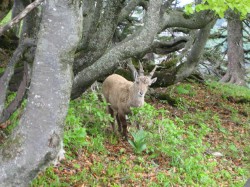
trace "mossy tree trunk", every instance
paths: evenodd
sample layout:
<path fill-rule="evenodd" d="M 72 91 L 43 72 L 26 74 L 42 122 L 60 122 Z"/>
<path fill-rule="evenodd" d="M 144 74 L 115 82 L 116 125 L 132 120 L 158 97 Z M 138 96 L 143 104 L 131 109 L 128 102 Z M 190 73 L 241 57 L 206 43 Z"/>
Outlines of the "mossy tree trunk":
<path fill-rule="evenodd" d="M 227 34 L 227 39 L 228 47 L 227 51 L 228 61 L 227 71 L 225 75 L 222 77 L 221 82 L 227 82 L 243 86 L 247 85 L 244 79 L 245 75 L 244 64 L 244 59 L 243 38 L 243 27 L 241 19 L 240 21 L 240 16 L 236 13 L 230 11 L 227 16 L 228 16 L 227 22 L 228 20 L 227 29 L 228 33 Z"/>
<path fill-rule="evenodd" d="M 38 35 L 38 41 L 33 68 L 32 79 L 28 96 L 27 106 L 18 126 L 13 133 L 1 147 L 0 152 L 0 186 L 28 186 L 29 182 L 38 174 L 38 172 L 56 158 L 61 146 L 63 127 L 64 122 L 70 97 L 70 93 L 73 77 L 72 72 L 72 68 L 74 57 L 74 53 L 80 38 L 80 29 L 81 21 L 79 0 L 72 1 L 64 0 L 57 1 L 53 0 L 48 0 L 43 4 L 42 11 L 42 17 L 41 28 Z"/>

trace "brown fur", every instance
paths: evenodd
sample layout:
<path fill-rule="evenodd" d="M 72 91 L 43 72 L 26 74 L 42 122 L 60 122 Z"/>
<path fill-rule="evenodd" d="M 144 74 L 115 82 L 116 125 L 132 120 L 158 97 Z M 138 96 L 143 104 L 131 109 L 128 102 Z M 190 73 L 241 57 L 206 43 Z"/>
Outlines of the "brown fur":
<path fill-rule="evenodd" d="M 103 94 L 106 100 L 106 101 L 111 104 L 108 106 L 108 110 L 113 118 L 115 114 L 118 124 L 118 129 L 121 133 L 121 128 L 123 128 L 123 132 L 122 133 L 125 138 L 127 138 L 127 125 L 125 115 L 131 113 L 130 107 L 141 107 L 144 103 L 144 97 L 148 89 L 148 86 L 152 84 L 152 83 L 156 81 L 156 78 L 153 79 L 149 76 L 140 75 L 140 76 L 136 78 L 135 82 L 132 82 L 127 80 L 123 77 L 119 75 L 115 74 L 113 74 L 106 78 L 104 82 L 103 83 Z M 115 130 L 115 127 L 113 122 L 112 125 L 113 130 Z"/>

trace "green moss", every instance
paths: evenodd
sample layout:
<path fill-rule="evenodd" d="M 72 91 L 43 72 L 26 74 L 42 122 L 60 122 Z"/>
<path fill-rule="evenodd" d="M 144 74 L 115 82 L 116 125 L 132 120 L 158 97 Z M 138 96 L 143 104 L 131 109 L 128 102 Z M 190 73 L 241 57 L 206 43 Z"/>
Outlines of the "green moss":
<path fill-rule="evenodd" d="M 177 62 L 178 64 L 178 59 L 177 58 L 173 58 L 171 59 L 163 62 L 160 64 L 164 66 L 164 68 L 168 69 L 172 67 L 176 67 Z"/>

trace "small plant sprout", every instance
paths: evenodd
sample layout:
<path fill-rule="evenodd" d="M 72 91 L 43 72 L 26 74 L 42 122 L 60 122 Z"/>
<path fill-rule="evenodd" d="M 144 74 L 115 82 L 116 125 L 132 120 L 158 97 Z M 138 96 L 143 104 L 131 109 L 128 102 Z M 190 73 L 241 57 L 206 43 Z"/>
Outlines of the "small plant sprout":
<path fill-rule="evenodd" d="M 131 140 L 129 139 L 128 141 L 133 148 L 135 153 L 138 154 L 142 153 L 147 147 L 146 144 L 146 132 L 142 130 L 137 131 L 139 132 L 133 132 L 131 133 L 133 138 L 133 140 Z"/>

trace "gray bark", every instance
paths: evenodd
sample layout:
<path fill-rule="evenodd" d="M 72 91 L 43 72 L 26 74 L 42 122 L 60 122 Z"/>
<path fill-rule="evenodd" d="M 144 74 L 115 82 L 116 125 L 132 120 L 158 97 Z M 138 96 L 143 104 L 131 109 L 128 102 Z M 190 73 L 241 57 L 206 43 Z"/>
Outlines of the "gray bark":
<path fill-rule="evenodd" d="M 172 52 L 177 51 L 185 47 L 186 42 L 191 38 L 183 36 L 181 37 L 177 37 L 172 39 L 174 40 L 164 41 L 157 41 L 153 42 L 151 47 L 152 51 L 153 52 L 157 54 L 165 54 L 165 55 Z"/>
<path fill-rule="evenodd" d="M 13 107 L 13 103 L 20 104 L 24 96 L 26 88 L 28 87 L 29 81 L 23 80 L 23 82 L 27 82 L 27 85 L 22 83 L 23 89 L 20 85 L 22 78 L 26 77 L 23 75 L 18 79 L 21 81 L 15 81 L 16 84 L 19 90 L 16 97 L 10 105 L 3 110 L 3 106 L 6 98 L 6 95 L 9 84 L 10 79 L 14 72 L 15 65 L 18 63 L 20 64 L 24 62 L 27 63 L 32 64 L 34 59 L 34 55 L 36 46 L 37 35 L 39 28 L 41 19 L 38 8 L 34 8 L 39 4 L 29 4 L 30 2 L 26 0 L 25 2 L 19 2 L 19 7 L 25 7 L 25 11 L 21 9 L 18 11 L 22 12 L 23 11 L 27 13 L 30 9 L 26 7 L 31 7 L 33 9 L 29 13 L 23 20 L 22 28 L 20 37 L 19 41 L 19 45 L 9 63 L 3 75 L 0 79 L 0 124 L 7 120 L 10 115 L 16 110 L 18 106 Z M 19 102 L 13 102 L 17 100 Z M 22 94 L 19 92 L 21 90 Z M 25 49 L 28 47 L 28 50 Z M 22 74 L 25 74 L 24 71 Z"/>
<path fill-rule="evenodd" d="M 33 7 L 36 6 L 37 6 L 37 8 L 32 9 L 28 14 L 28 15 L 24 17 L 22 27 L 21 33 L 21 37 L 20 40 L 22 40 L 25 38 L 31 38 L 35 40 L 37 39 L 37 34 L 40 28 L 41 18 L 41 11 L 38 7 L 38 3 L 35 6 L 35 1 L 32 3 L 34 4 Z M 25 0 L 24 2 L 23 0 L 23 5 L 25 8 L 25 9 L 30 6 L 30 8 L 32 4 L 28 4 L 31 2 L 29 0 Z M 40 2 L 43 2 L 45 0 L 40 0 Z"/>
<path fill-rule="evenodd" d="M 13 19 L 15 17 L 24 9 L 23 2 L 19 0 L 14 0 L 14 3 L 12 9 L 12 14 L 11 19 Z M 13 28 L 14 33 L 15 31 L 16 36 L 18 36 L 20 27 L 20 23 L 16 24 Z"/>
<path fill-rule="evenodd" d="M 200 29 L 197 35 L 197 37 L 190 52 L 187 57 L 187 61 L 177 67 L 177 72 L 175 76 L 175 83 L 178 82 L 191 75 L 191 74 L 195 69 L 199 63 L 200 56 L 202 55 L 205 45 L 209 37 L 211 28 L 214 26 L 215 20 L 205 26 L 204 28 Z"/>
<path fill-rule="evenodd" d="M 27 14 L 39 5 L 40 5 L 42 1 L 45 1 L 43 0 L 35 0 L 34 2 L 30 4 L 20 13 L 8 23 L 2 27 L 0 27 L 0 36 L 6 31 L 11 28 L 16 24 L 20 22 Z"/>
<path fill-rule="evenodd" d="M 13 56 L 10 61 L 4 73 L 0 78 L 0 120 L 4 107 L 5 99 L 7 94 L 7 90 L 8 88 L 9 82 L 14 72 L 14 68 L 16 64 L 21 57 L 21 56 L 27 48 L 34 45 L 33 41 L 28 40 L 26 41 L 20 45 L 19 46 L 14 53 Z"/>
<path fill-rule="evenodd" d="M 228 65 L 226 74 L 222 77 L 221 82 L 230 82 L 230 83 L 239 85 L 244 86 L 246 85 L 245 79 L 244 60 L 243 38 L 243 34 L 242 29 L 243 29 L 242 22 L 240 19 L 239 15 L 233 12 L 229 12 L 229 18 L 227 19 L 228 23 L 227 28 L 228 33 L 227 36 L 228 49 L 227 51 L 228 61 Z"/>
<path fill-rule="evenodd" d="M 55 159 L 61 146 L 63 125 L 67 110 L 72 82 L 72 65 L 75 49 L 80 37 L 80 29 L 81 19 L 80 14 L 79 1 L 58 0 L 48 0 L 44 3 L 41 26 L 38 38 L 38 46 L 36 52 L 30 89 L 26 108 L 18 126 L 6 142 L 1 146 L 0 155 L 0 186 L 8 187 L 9 186 L 28 186 L 28 184 L 38 173 L 42 169 Z"/>
<path fill-rule="evenodd" d="M 118 22 L 120 22 L 129 17 L 129 15 L 135 8 L 137 6 L 141 3 L 142 3 L 143 0 L 132 0 L 130 1 L 129 1 L 127 5 L 124 7 L 119 15 L 118 20 Z"/>
<path fill-rule="evenodd" d="M 102 1 L 104 0 L 84 0 L 83 3 L 82 7 L 83 7 L 82 13 L 83 15 L 83 22 L 82 27 L 83 25 L 82 32 L 82 38 L 78 47 L 77 51 L 85 50 L 87 47 L 90 39 L 93 34 L 95 33 L 101 13 L 103 3 Z"/>
<path fill-rule="evenodd" d="M 149 3 L 147 13 L 147 17 L 144 22 L 142 29 L 137 31 L 133 34 L 114 46 L 111 47 L 105 51 L 105 54 L 97 58 L 94 56 L 90 57 L 95 60 L 84 61 L 79 65 L 87 67 L 75 75 L 74 82 L 72 92 L 72 98 L 78 97 L 84 91 L 97 79 L 111 73 L 120 63 L 127 58 L 134 56 L 137 56 L 150 51 L 153 51 L 153 44 L 154 37 L 156 37 L 158 33 L 170 27 L 183 27 L 191 29 L 197 29 L 205 27 L 206 25 L 214 19 L 214 15 L 208 12 L 198 13 L 192 16 L 187 17 L 184 13 L 176 11 L 169 11 L 165 12 L 162 8 L 162 2 L 151 5 L 154 3 Z M 83 53 L 83 58 L 87 59 Z M 84 65 L 85 62 L 88 65 Z M 94 51 L 92 54 L 96 53 Z M 75 62 L 78 64 L 78 61 Z"/>
<path fill-rule="evenodd" d="M 95 33 L 88 38 L 88 41 L 87 50 L 83 50 L 82 55 L 80 55 L 77 59 L 75 63 L 76 65 L 74 66 L 75 72 L 83 69 L 92 64 L 103 55 L 103 54 L 111 43 L 113 35 L 114 35 L 118 22 L 118 16 L 120 11 L 122 7 L 122 1 L 124 0 L 112 0 L 108 1 L 103 14 L 99 21 L 97 29 Z"/>
<path fill-rule="evenodd" d="M 3 123 L 4 125 L 5 127 L 6 126 L 6 122 L 5 125 L 4 122 L 8 120 L 10 117 L 16 110 L 21 104 L 21 102 L 22 102 L 26 92 L 26 88 L 29 86 L 30 80 L 30 68 L 27 62 L 25 62 L 24 65 L 23 77 L 17 92 L 15 99 L 13 99 L 11 103 L 6 107 L 2 113 L 1 117 L 0 115 L 0 128 L 3 127 L 1 124 Z"/>
<path fill-rule="evenodd" d="M 196 13 L 190 16 L 185 15 L 183 14 L 185 13 L 174 10 L 173 10 L 166 12 L 161 20 L 161 27 L 160 29 L 161 31 L 167 29 L 165 28 L 174 27 L 178 27 L 192 29 L 199 29 L 204 27 L 215 18 L 214 14 L 211 12 L 204 11 L 202 12 Z"/>
<path fill-rule="evenodd" d="M 156 72 L 154 76 L 158 78 L 156 82 L 153 86 L 167 86 L 172 85 L 190 76 L 196 68 L 199 63 L 200 56 L 202 55 L 204 48 L 205 45 L 210 34 L 210 31 L 213 26 L 215 22 L 215 20 L 213 20 L 203 28 L 198 31 L 197 34 L 196 38 L 192 47 L 190 45 L 191 49 L 187 56 L 187 60 L 181 64 L 176 67 L 169 70 L 165 70 L 158 72 Z"/>
<path fill-rule="evenodd" d="M 154 1 L 150 0 L 148 10 L 145 18 L 144 27 L 139 31 L 129 38 L 129 39 L 118 44 L 113 47 L 98 60 L 92 65 L 84 69 L 79 73 L 75 76 L 73 85 L 72 90 L 72 98 L 76 98 L 89 86 L 98 78 L 105 75 L 113 70 L 118 66 L 120 62 L 129 57 L 143 52 L 148 50 L 154 38 L 159 30 L 160 16 L 160 8 L 163 0 L 156 0 Z"/>

